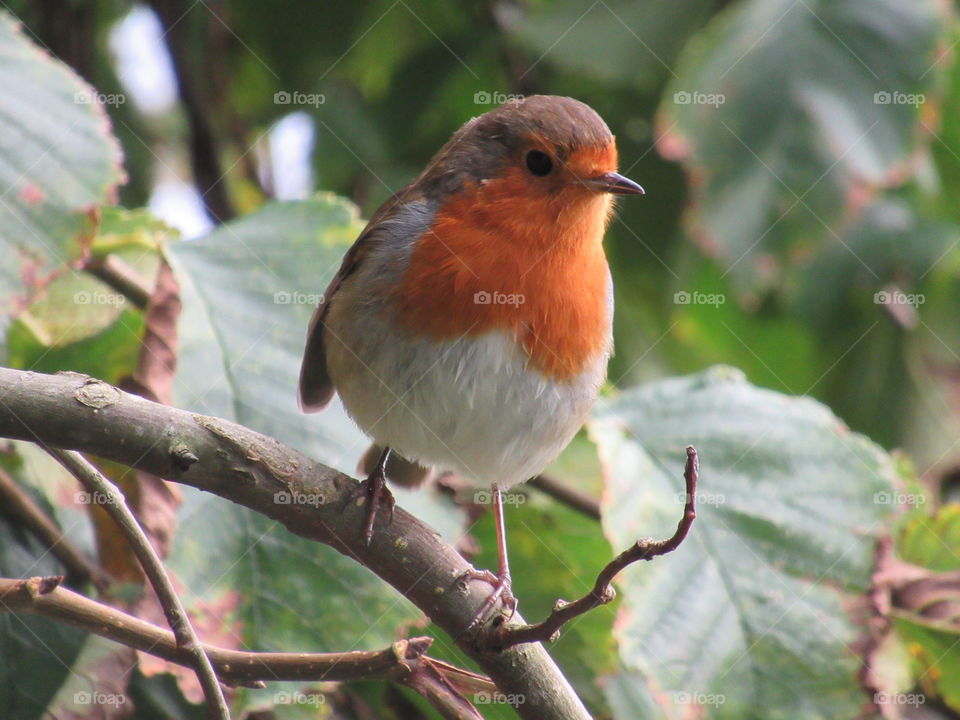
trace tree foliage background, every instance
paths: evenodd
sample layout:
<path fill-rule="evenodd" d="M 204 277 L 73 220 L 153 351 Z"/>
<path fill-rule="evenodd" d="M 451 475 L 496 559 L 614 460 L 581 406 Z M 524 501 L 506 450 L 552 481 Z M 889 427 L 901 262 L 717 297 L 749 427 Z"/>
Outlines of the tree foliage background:
<path fill-rule="evenodd" d="M 703 456 L 700 514 L 692 539 L 673 555 L 623 574 L 620 599 L 567 629 L 551 650 L 595 715 L 615 718 L 752 717 L 956 717 L 960 712 L 960 323 L 960 73 L 956 6 L 945 0 L 628 0 L 448 3 L 441 0 L 303 3 L 154 0 L 147 4 L 77 0 L 70 3 L 10 1 L 0 16 L 0 300 L 4 365 L 41 371 L 74 370 L 119 383 L 134 377 L 150 325 L 142 307 L 97 277 L 96 267 L 117 258 L 151 294 L 164 261 L 173 267 L 183 302 L 172 404 L 240 421 L 352 473 L 365 441 L 339 408 L 307 419 L 295 409 L 295 377 L 310 310 L 366 216 L 413 177 L 458 125 L 514 94 L 568 94 L 593 105 L 618 136 L 622 171 L 648 189 L 644 200 L 622 204 L 606 240 L 616 288 L 616 350 L 607 391 L 590 425 L 549 472 L 600 499 L 601 523 L 531 490 L 516 497 L 507 517 L 517 593 L 527 618 L 543 617 L 557 598 L 581 595 L 610 555 L 640 536 L 667 533 L 681 512 L 683 446 L 695 443 Z M 208 635 L 227 645 L 262 650 L 340 650 L 380 647 L 423 623 L 415 609 L 359 565 L 245 510 L 184 489 L 182 502 L 163 500 L 171 567 Z M 136 710 L 136 718 L 201 717 L 194 686 L 163 663 L 128 660 L 122 673 L 125 708 L 84 703 L 118 648 L 47 621 L 4 614 L 0 616 L 0 703 L 9 719 Z M 118 576 L 135 584 L 110 530 L 75 491 L 71 480 L 28 444 L 10 443 L 1 464 L 61 524 L 70 539 Z M 432 716 L 415 696 L 381 683 L 358 683 L 300 696 L 281 686 L 234 693 L 237 712 L 346 718 Z M 437 486 L 418 493 L 399 491 L 399 501 L 489 568 L 494 564 L 493 523 L 471 492 Z M 151 52 L 172 67 L 178 96 L 161 105 L 144 104 L 126 71 L 148 62 L 116 39 L 131 17 L 157 25 Z M 0 514 L 0 575 L 15 577 L 64 571 L 11 514 Z M 292 120 L 310 134 L 309 176 L 290 199 L 278 124 Z M 163 190 L 193 185 L 197 217 L 186 241 L 143 207 L 164 214 Z M 500 697 L 478 698 L 484 717 L 511 717 L 513 710 Z M 467 663 L 439 632 L 436 654 Z M 131 491 L 136 479 L 117 468 L 115 475 Z"/>

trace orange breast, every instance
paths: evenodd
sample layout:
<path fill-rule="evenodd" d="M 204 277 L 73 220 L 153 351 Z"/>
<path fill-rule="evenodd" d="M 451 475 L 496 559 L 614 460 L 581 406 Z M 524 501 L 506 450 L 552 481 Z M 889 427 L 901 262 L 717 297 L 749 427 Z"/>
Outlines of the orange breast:
<path fill-rule="evenodd" d="M 610 309 L 608 305 L 609 275 L 602 240 L 612 204 L 608 195 L 586 193 L 579 187 L 531 198 L 529 184 L 517 169 L 502 177 L 460 192 L 438 212 L 433 227 L 416 242 L 408 269 L 395 297 L 401 321 L 411 333 L 428 335 L 438 339 L 455 339 L 463 335 L 477 335 L 496 328 L 511 331 L 527 353 L 533 366 L 549 377 L 560 380 L 575 377 L 604 350 L 609 335 Z"/>

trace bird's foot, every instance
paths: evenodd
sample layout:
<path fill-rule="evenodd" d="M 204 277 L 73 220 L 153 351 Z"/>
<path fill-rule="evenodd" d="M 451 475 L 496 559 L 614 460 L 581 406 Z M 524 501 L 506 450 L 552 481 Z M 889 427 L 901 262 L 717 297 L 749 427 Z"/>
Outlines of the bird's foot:
<path fill-rule="evenodd" d="M 385 482 L 386 478 L 382 466 L 377 466 L 366 479 L 358 484 L 350 493 L 345 507 L 362 498 L 366 499 L 365 505 L 366 511 L 364 524 L 362 529 L 364 544 L 368 547 L 371 542 L 376 518 L 381 505 L 385 505 L 388 512 L 388 524 L 392 522 L 395 503 L 395 499 Z"/>
<path fill-rule="evenodd" d="M 486 569 L 482 570 L 471 569 L 462 574 L 458 580 L 463 583 L 473 579 L 485 581 L 491 585 L 492 591 L 463 632 L 468 633 L 476 629 L 488 615 L 499 600 L 507 612 L 499 624 L 507 623 L 515 614 L 518 602 L 512 591 L 512 581 L 509 573 L 498 575 Z"/>

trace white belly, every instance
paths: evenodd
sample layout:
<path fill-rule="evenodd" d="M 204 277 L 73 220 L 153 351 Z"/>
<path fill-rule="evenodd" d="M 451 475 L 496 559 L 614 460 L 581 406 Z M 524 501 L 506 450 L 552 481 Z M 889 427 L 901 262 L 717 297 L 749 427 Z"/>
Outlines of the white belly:
<path fill-rule="evenodd" d="M 327 367 L 346 408 L 358 425 L 380 445 L 391 447 L 404 456 L 430 466 L 453 471 L 480 484 L 496 483 L 505 488 L 538 474 L 568 444 L 585 420 L 606 374 L 607 353 L 600 353 L 591 367 L 573 380 L 559 382 L 545 379 L 540 373 L 527 367 L 527 357 L 508 334 L 498 331 L 442 343 L 428 340 L 386 341 L 387 334 L 375 312 L 360 321 L 333 312 L 327 328 Z"/>

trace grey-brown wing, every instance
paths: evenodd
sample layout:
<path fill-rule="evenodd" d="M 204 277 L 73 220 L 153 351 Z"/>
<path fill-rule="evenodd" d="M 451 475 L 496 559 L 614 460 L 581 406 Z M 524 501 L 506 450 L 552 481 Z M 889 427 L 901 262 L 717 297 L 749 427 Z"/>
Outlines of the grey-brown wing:
<path fill-rule="evenodd" d="M 412 242 L 428 227 L 432 213 L 428 212 L 426 202 L 409 188 L 396 195 L 381 206 L 345 255 L 340 267 L 324 294 L 322 303 L 315 310 L 309 326 L 299 381 L 299 402 L 302 412 L 316 412 L 325 408 L 332 399 L 336 389 L 329 375 L 326 362 L 324 325 L 328 310 L 343 282 L 359 267 L 368 251 L 377 243 Z"/>
<path fill-rule="evenodd" d="M 333 397 L 335 389 L 327 370 L 325 354 L 324 323 L 330 301 L 344 280 L 355 270 L 362 258 L 368 233 L 365 231 L 351 247 L 346 254 L 340 267 L 323 294 L 322 301 L 314 311 L 309 325 L 306 344 L 299 377 L 299 391 L 298 398 L 300 407 L 303 412 L 317 412 L 325 408 Z"/>

